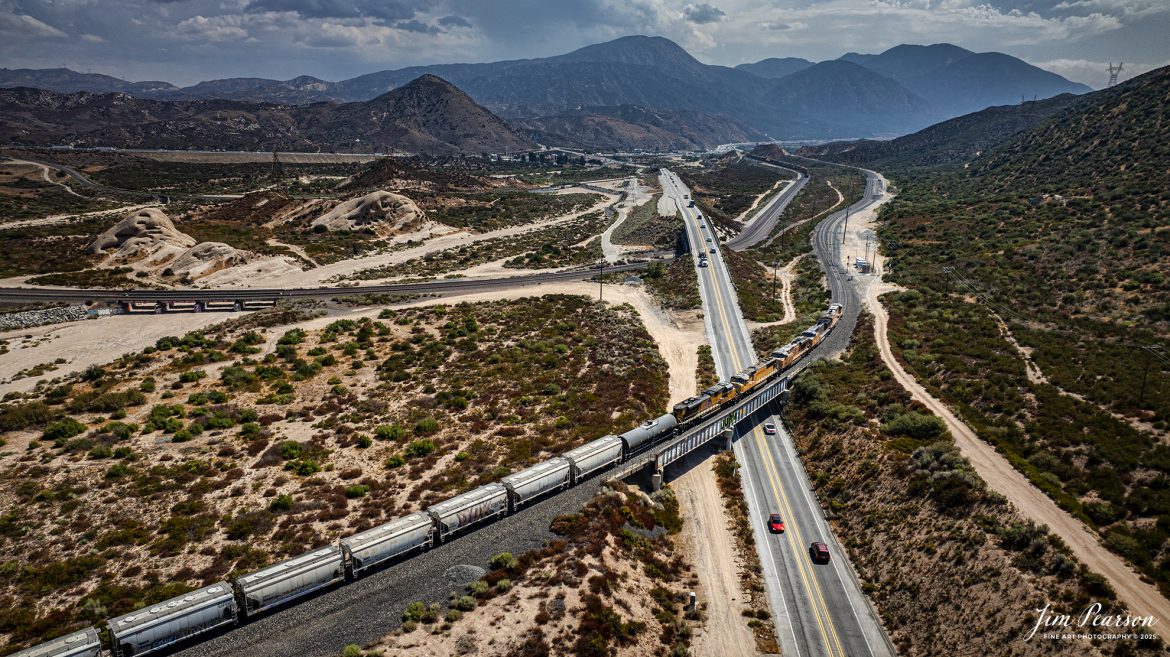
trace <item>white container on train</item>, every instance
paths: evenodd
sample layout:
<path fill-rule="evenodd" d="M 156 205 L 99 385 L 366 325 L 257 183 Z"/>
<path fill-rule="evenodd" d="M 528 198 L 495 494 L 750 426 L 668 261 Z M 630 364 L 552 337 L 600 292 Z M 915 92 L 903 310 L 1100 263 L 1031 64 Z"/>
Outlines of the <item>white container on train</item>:
<path fill-rule="evenodd" d="M 83 630 L 66 635 L 15 653 L 9 657 L 99 657 L 101 653 L 101 643 L 97 632 L 92 626 Z"/>
<path fill-rule="evenodd" d="M 197 312 L 198 308 L 195 301 L 169 301 L 165 302 L 166 312 Z"/>
<path fill-rule="evenodd" d="M 237 301 L 223 300 L 211 300 L 203 302 L 204 309 L 208 311 L 234 311 L 239 309 L 239 305 Z"/>
<path fill-rule="evenodd" d="M 426 549 L 431 544 L 434 528 L 433 518 L 424 513 L 414 513 L 340 540 L 340 546 L 351 576 L 355 576 L 359 573 L 387 560 L 419 548 Z"/>
<path fill-rule="evenodd" d="M 578 447 L 562 455 L 571 465 L 572 483 L 575 485 L 590 474 L 599 470 L 610 466 L 621 461 L 623 452 L 623 443 L 617 435 L 608 435 Z"/>
<path fill-rule="evenodd" d="M 250 300 L 242 302 L 241 306 L 243 310 L 256 310 L 270 308 L 274 307 L 276 304 L 276 300 Z"/>
<path fill-rule="evenodd" d="M 508 508 L 507 489 L 499 483 L 491 483 L 432 506 L 427 509 L 427 513 L 434 519 L 438 530 L 439 542 L 444 541 L 453 533 L 506 512 Z"/>
<path fill-rule="evenodd" d="M 638 427 L 619 435 L 624 442 L 627 454 L 632 451 L 674 429 L 677 425 L 677 419 L 671 414 L 666 414 L 652 420 L 647 420 Z"/>
<path fill-rule="evenodd" d="M 126 657 L 147 654 L 187 638 L 235 621 L 237 608 L 231 585 L 225 583 L 218 583 L 154 605 L 146 607 L 108 621 L 112 654 L 116 657 Z"/>
<path fill-rule="evenodd" d="M 548 492 L 565 488 L 571 483 L 571 463 L 563 457 L 556 457 L 503 478 L 501 482 L 509 493 L 510 509 L 514 510 L 525 503 Z"/>
<path fill-rule="evenodd" d="M 276 606 L 325 587 L 344 579 L 344 569 L 340 548 L 335 545 L 330 545 L 288 560 L 254 573 L 236 578 L 234 582 L 243 597 L 245 615 L 249 615 Z"/>

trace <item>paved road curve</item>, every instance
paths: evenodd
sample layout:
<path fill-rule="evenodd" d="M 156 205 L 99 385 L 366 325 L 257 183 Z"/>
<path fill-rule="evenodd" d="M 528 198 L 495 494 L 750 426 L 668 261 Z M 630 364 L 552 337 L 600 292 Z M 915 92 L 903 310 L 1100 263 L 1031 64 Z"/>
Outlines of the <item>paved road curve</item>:
<path fill-rule="evenodd" d="M 805 657 L 884 657 L 894 654 L 847 561 L 845 553 L 830 532 L 792 443 L 776 418 L 767 419 L 779 429 L 777 435 L 765 435 L 760 425 L 739 439 L 734 448 L 742 469 L 744 486 L 779 639 L 784 654 Z M 729 274 L 719 253 L 709 253 L 716 243 L 695 209 L 686 207 L 684 198 L 689 193 L 675 175 L 665 170 L 661 176 L 665 192 L 675 197 L 683 212 L 696 263 L 700 253 L 708 253 L 709 266 L 698 268 L 705 323 L 720 378 L 724 380 L 757 361 Z M 828 543 L 833 557 L 829 564 L 815 565 L 809 557 L 808 546 L 813 540 Z M 781 513 L 789 529 L 784 535 L 769 535 L 764 526 L 768 513 Z M 845 326 L 833 333 L 847 334 L 853 326 Z"/>
<path fill-rule="evenodd" d="M 739 251 L 755 245 L 768 238 L 771 234 L 780 216 L 797 193 L 803 189 L 809 179 L 806 173 L 760 161 L 759 166 L 771 166 L 797 175 L 795 181 L 791 184 L 781 193 L 772 198 L 764 207 L 758 210 L 755 216 L 748 224 L 742 232 L 727 242 L 727 247 Z"/>

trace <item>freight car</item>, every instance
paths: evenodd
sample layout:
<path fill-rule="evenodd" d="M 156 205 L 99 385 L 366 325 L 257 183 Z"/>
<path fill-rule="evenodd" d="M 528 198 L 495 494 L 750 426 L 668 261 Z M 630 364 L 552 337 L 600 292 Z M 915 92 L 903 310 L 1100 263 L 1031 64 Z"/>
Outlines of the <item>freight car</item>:
<path fill-rule="evenodd" d="M 9 657 L 100 657 L 102 650 L 99 635 L 92 626 L 83 630 L 63 636 L 16 653 Z"/>
<path fill-rule="evenodd" d="M 759 363 L 674 406 L 673 412 L 650 420 L 622 434 L 604 436 L 549 460 L 429 507 L 424 513 L 414 513 L 348 537 L 338 542 L 224 583 L 215 584 L 108 621 L 113 657 L 127 657 L 152 653 L 216 629 L 227 626 L 337 584 L 354 579 L 377 566 L 438 545 L 475 526 L 506 515 L 539 498 L 578 484 L 588 477 L 621 462 L 713 412 L 739 400 L 799 361 L 835 327 L 843 314 L 841 304 L 832 304 L 812 328 Z M 96 630 L 88 628 L 16 653 L 16 657 L 99 657 L 103 654 Z M 128 302 L 139 312 L 159 312 L 163 307 L 154 303 Z M 275 302 L 249 301 L 242 304 L 244 310 Z"/>

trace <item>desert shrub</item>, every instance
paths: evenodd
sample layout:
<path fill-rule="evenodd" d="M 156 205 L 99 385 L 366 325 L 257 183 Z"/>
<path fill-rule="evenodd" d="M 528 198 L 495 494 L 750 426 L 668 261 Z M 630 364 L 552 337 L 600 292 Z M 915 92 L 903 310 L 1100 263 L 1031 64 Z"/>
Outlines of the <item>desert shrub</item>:
<path fill-rule="evenodd" d="M 269 506 L 269 510 L 274 512 L 287 511 L 292 509 L 294 501 L 291 495 L 287 494 L 280 494 L 272 500 Z"/>
<path fill-rule="evenodd" d="M 438 428 L 438 422 L 433 418 L 427 417 L 417 421 L 414 427 L 414 433 L 420 435 L 427 435 L 435 432 Z"/>
<path fill-rule="evenodd" d="M 892 436 L 905 436 L 919 440 L 929 440 L 937 437 L 945 431 L 945 426 L 942 420 L 936 416 L 923 414 L 912 411 L 897 416 L 889 422 L 885 423 L 880 427 L 883 433 Z"/>
<path fill-rule="evenodd" d="M 42 440 L 59 441 L 64 440 L 83 433 L 86 429 L 85 425 L 75 419 L 70 417 L 65 418 L 49 423 L 44 430 L 42 436 Z"/>
<path fill-rule="evenodd" d="M 309 476 L 321 471 L 321 467 L 315 460 L 307 459 L 296 459 L 286 464 L 285 469 L 289 470 L 300 476 Z"/>
<path fill-rule="evenodd" d="M 358 484 L 346 486 L 344 493 L 347 498 L 352 499 L 363 497 L 369 492 L 369 486 Z"/>
<path fill-rule="evenodd" d="M 490 559 L 490 564 L 493 569 L 509 569 L 513 567 L 517 564 L 517 559 L 509 552 L 504 552 L 495 555 Z"/>
<path fill-rule="evenodd" d="M 436 446 L 434 442 L 428 439 L 416 440 L 408 444 L 405 451 L 408 456 L 419 458 L 424 457 L 432 453 L 436 450 Z"/>
<path fill-rule="evenodd" d="M 357 437 L 356 443 L 359 448 L 367 448 L 371 446 L 373 441 L 369 436 L 363 434 Z"/>
<path fill-rule="evenodd" d="M 396 441 L 402 439 L 405 435 L 405 429 L 396 424 L 391 425 L 381 425 L 376 428 L 374 432 L 375 436 L 378 440 L 387 441 L 393 440 Z"/>
<path fill-rule="evenodd" d="M 53 417 L 54 413 L 46 404 L 38 401 L 29 403 L 0 406 L 0 431 L 13 431 L 22 430 L 32 426 L 43 425 Z"/>
<path fill-rule="evenodd" d="M 341 657 L 363 657 L 364 654 L 361 648 L 357 645 L 353 644 L 348 644 L 341 651 Z M 319 226 L 323 228 L 325 226 Z"/>
<path fill-rule="evenodd" d="M 385 466 L 389 469 L 394 469 L 403 466 L 405 462 L 404 458 L 398 454 L 394 454 L 387 458 L 385 462 Z"/>

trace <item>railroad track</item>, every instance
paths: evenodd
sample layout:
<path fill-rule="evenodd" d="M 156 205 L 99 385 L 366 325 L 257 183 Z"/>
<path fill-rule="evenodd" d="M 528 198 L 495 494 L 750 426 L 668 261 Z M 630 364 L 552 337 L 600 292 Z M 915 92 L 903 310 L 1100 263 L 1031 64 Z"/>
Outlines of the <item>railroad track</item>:
<path fill-rule="evenodd" d="M 626 263 L 601 267 L 506 277 L 465 279 L 443 279 L 419 282 L 381 285 L 320 287 L 316 288 L 259 288 L 156 290 L 150 289 L 28 288 L 17 287 L 0 288 L 0 302 L 19 303 L 64 301 L 235 301 L 325 298 L 356 295 L 384 295 L 439 294 L 518 287 L 590 278 L 601 273 L 631 272 L 647 268 L 656 260 L 639 260 Z M 660 255 L 659 260 L 669 259 Z"/>

